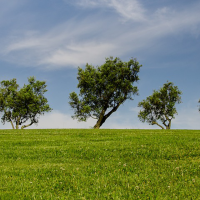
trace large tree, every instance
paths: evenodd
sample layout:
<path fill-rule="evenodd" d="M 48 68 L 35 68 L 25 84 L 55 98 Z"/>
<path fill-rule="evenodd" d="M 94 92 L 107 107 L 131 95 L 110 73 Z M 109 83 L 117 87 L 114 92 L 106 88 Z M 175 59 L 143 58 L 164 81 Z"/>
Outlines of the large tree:
<path fill-rule="evenodd" d="M 99 129 L 111 114 L 115 112 L 119 107 L 122 104 L 128 99 L 132 100 L 132 96 L 138 93 L 138 88 L 132 84 L 139 80 L 138 73 L 142 65 L 135 59 L 131 59 L 127 62 L 123 62 L 118 58 L 113 59 L 113 57 L 106 58 L 104 65 L 95 67 L 86 63 L 86 69 L 78 68 L 78 76 L 77 78 L 79 82 L 77 87 L 80 88 L 80 92 L 79 97 L 74 91 L 70 95 L 70 99 L 69 103 L 74 110 L 74 114 L 73 118 L 76 118 L 80 121 L 86 121 L 90 117 L 91 117 L 97 120 L 94 128 Z"/>
<path fill-rule="evenodd" d="M 38 81 L 33 77 L 29 77 L 28 80 L 29 84 L 24 86 L 20 89 L 18 84 L 17 83 L 16 79 L 9 80 L 5 80 L 0 82 L 0 110 L 3 114 L 2 118 L 1 119 L 3 124 L 5 124 L 5 122 L 10 122 L 12 126 L 13 129 L 19 129 L 19 126 L 22 125 L 20 129 L 23 129 L 35 123 L 38 123 L 38 119 L 40 115 L 42 115 L 46 112 L 48 112 L 52 110 L 47 103 L 48 102 L 46 98 L 45 99 L 44 94 L 47 90 L 46 89 L 46 83 L 43 81 Z M 23 124 L 27 122 L 29 124 L 23 125 L 22 124 Z"/>
<path fill-rule="evenodd" d="M 174 117 L 175 119 L 174 115 L 177 114 L 177 109 L 176 111 L 175 104 L 177 103 L 181 103 L 181 93 L 182 93 L 172 82 L 168 82 L 163 85 L 164 86 L 157 91 L 154 90 L 153 94 L 142 101 L 137 106 L 142 107 L 142 109 L 139 113 L 138 118 L 143 122 L 147 122 L 151 125 L 157 125 L 163 129 L 165 125 L 166 129 L 170 129 L 171 127 L 171 122 Z M 162 125 L 157 122 L 161 121 Z"/>

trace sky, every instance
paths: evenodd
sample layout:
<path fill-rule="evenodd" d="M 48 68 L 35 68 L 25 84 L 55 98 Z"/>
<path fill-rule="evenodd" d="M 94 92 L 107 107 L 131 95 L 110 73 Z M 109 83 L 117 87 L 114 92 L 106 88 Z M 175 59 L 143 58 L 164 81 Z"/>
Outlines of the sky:
<path fill-rule="evenodd" d="M 158 90 L 168 81 L 173 82 L 182 92 L 182 103 L 176 106 L 178 114 L 172 121 L 172 129 L 200 129 L 200 113 L 198 109 L 200 94 L 200 5 L 200 0 L 139 0 L 41 0 L 0 0 L 0 70 L 0 81 L 15 78 L 21 87 L 27 83 L 27 78 L 34 75 L 37 80 L 46 81 L 48 91 L 45 95 L 53 111 L 40 117 L 39 124 L 29 128 L 92 128 L 96 121 L 89 118 L 87 122 L 78 122 L 72 119 L 73 111 L 69 105 L 69 93 L 74 91 L 78 93 L 77 84 L 77 72 L 78 66 L 83 68 L 87 63 L 97 66 L 102 65 L 107 57 L 119 57 L 123 62 L 135 57 L 142 66 L 139 75 L 140 80 L 135 85 L 139 90 L 139 95 L 134 96 L 134 101 L 128 100 L 103 124 L 101 128 L 118 129 L 155 129 L 159 127 L 140 122 L 137 116 L 140 109 L 138 103 L 152 94 L 154 90 Z M 8 129 L 12 127 L 9 123 L 4 124 L 0 123 L 0 129 Z"/>

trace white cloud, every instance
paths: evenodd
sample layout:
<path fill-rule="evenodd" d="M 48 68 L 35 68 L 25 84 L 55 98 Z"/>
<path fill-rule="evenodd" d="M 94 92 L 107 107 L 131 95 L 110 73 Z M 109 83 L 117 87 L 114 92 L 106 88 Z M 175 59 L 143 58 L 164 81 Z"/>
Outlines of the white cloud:
<path fill-rule="evenodd" d="M 130 110 L 138 114 L 141 109 L 142 108 L 137 107 L 133 107 L 131 108 L 130 109 Z"/>
<path fill-rule="evenodd" d="M 97 65 L 99 62 L 105 58 L 105 57 L 101 55 L 109 55 L 114 49 L 114 45 L 107 43 L 100 43 L 100 44 L 92 42 L 93 43 L 81 44 L 77 45 L 77 44 L 67 46 L 67 48 L 65 49 L 60 49 L 54 52 L 52 52 L 52 55 L 45 58 L 41 61 L 41 63 L 53 65 L 65 66 L 66 64 L 69 65 L 77 67 L 77 66 L 82 65 L 83 65 L 89 62 L 89 64 Z"/>
<path fill-rule="evenodd" d="M 70 115 L 62 113 L 59 111 L 53 110 L 52 112 L 48 113 L 47 113 L 43 116 L 40 117 L 38 125 L 34 125 L 29 128 L 33 128 L 40 129 L 62 128 L 90 128 L 94 126 L 95 124 L 95 120 L 91 119 L 90 119 L 86 122 L 78 122 L 77 120 L 73 120 Z"/>
<path fill-rule="evenodd" d="M 193 106 L 189 105 L 190 106 L 182 107 L 181 108 L 179 112 L 178 110 L 178 115 L 175 115 L 175 119 L 172 119 L 172 129 L 195 129 L 199 130 L 200 128 L 200 112 L 198 111 L 198 107 L 194 108 Z M 157 128 L 161 129 L 156 125 L 148 125 L 148 123 L 145 123 L 139 122 L 139 120 L 135 118 L 134 121 L 136 121 L 136 127 L 140 129 L 146 129 Z M 138 107 L 134 107 L 130 109 L 130 110 L 134 112 L 134 116 L 136 116 L 140 110 L 140 108 Z"/>
<path fill-rule="evenodd" d="M 12 127 L 10 123 L 5 123 L 4 126 L 1 122 L 0 124 L 0 129 L 12 129 Z"/>
<path fill-rule="evenodd" d="M 97 121 L 91 118 L 86 122 L 78 122 L 77 120 L 73 120 L 69 114 L 62 113 L 59 111 L 53 110 L 52 112 L 48 113 L 44 114 L 46 115 L 40 117 L 38 125 L 33 125 L 28 129 L 46 129 L 69 128 L 92 128 L 95 124 L 96 122 Z M 128 113 L 130 114 L 123 113 L 123 114 L 119 111 L 118 111 L 112 115 L 107 120 L 102 126 L 101 128 L 116 129 L 160 129 L 157 125 L 152 126 L 147 123 L 141 123 L 137 117 L 138 109 L 138 107 L 135 107 L 130 109 L 135 113 Z M 172 120 L 172 129 L 195 129 L 200 130 L 200 114 L 197 107 L 197 109 L 196 109 L 189 107 L 180 110 L 178 115 L 175 116 L 176 118 Z M 10 124 L 6 123 L 5 125 L 1 124 L 0 125 L 0 129 L 10 129 L 12 128 Z"/>
<path fill-rule="evenodd" d="M 95 124 L 96 122 L 97 121 L 91 118 L 86 121 L 88 122 L 78 122 L 77 120 L 73 120 L 69 114 L 65 114 L 55 110 L 50 113 L 47 113 L 43 116 L 41 116 L 38 125 L 31 125 L 30 129 L 34 128 L 38 129 L 43 128 L 41 129 L 50 128 L 92 128 Z M 101 128 L 116 129 L 153 129 L 158 128 L 154 126 L 150 126 L 147 124 L 141 123 L 140 121 L 135 118 L 123 114 L 118 111 L 117 112 L 112 114 L 102 126 Z"/>
<path fill-rule="evenodd" d="M 36 65 L 34 66 L 48 65 L 48 68 L 52 68 L 67 67 L 76 67 L 87 63 L 97 64 L 105 59 L 105 57 L 110 56 L 110 52 L 115 52 L 115 44 L 114 44 L 103 38 L 104 33 L 102 35 L 101 32 L 104 32 L 104 28 L 99 32 L 99 26 L 103 25 L 101 20 L 99 18 L 93 19 L 86 18 L 81 21 L 74 21 L 74 19 L 68 21 L 55 27 L 51 30 L 45 33 L 42 33 L 38 31 L 29 31 L 19 34 L 14 37 L 7 38 L 4 42 L 4 47 L 0 51 L 0 55 L 4 55 L 2 58 L 8 61 L 26 65 Z M 96 34 L 100 34 L 100 38 L 96 38 Z"/>
<path fill-rule="evenodd" d="M 143 21 L 145 18 L 145 14 L 144 16 L 145 10 L 141 4 L 136 0 L 76 0 L 75 3 L 80 6 L 83 7 L 90 7 L 88 8 L 95 7 L 106 7 L 110 8 L 114 10 L 119 14 L 125 19 L 131 19 L 135 21 Z"/>
<path fill-rule="evenodd" d="M 84 7 L 94 7 L 99 6 L 105 1 L 103 0 L 94 0 L 96 1 L 92 0 L 75 0 L 72 2 L 70 3 L 75 3 L 79 6 Z M 64 0 L 67 2 L 69 2 L 69 0 Z"/>
<path fill-rule="evenodd" d="M 34 124 L 26 129 L 51 129 L 56 128 L 54 129 L 61 128 L 90 128 L 94 126 L 95 124 L 95 120 L 91 119 L 90 119 L 86 122 L 78 122 L 77 120 L 73 120 L 70 115 L 61 113 L 60 111 L 53 110 L 52 112 L 44 114 L 45 115 L 40 116 L 38 124 Z M 5 125 L 1 124 L 0 125 L 0 129 L 11 129 L 12 127 L 10 123 L 5 123 Z"/>
<path fill-rule="evenodd" d="M 107 1 L 109 6 L 113 7 L 120 15 L 127 19 L 130 19 L 136 21 L 141 21 L 146 20 L 146 16 L 144 15 L 145 11 L 145 10 L 141 4 L 136 0 L 110 0 L 112 1 Z"/>
<path fill-rule="evenodd" d="M 127 52 L 134 54 L 139 50 L 146 48 L 154 43 L 161 38 L 170 35 L 177 35 L 184 32 L 188 32 L 198 37 L 199 31 L 198 27 L 200 23 L 200 19 L 199 4 L 184 9 L 186 10 L 173 10 L 166 7 L 157 9 L 155 13 L 149 13 L 137 0 L 100 0 L 96 1 L 88 0 L 86 1 L 75 1 L 83 6 L 103 6 L 115 9 L 124 19 L 130 19 L 126 22 L 122 22 L 116 19 L 115 15 L 102 15 L 102 13 L 91 14 L 81 19 L 75 17 L 65 22 L 55 26 L 50 30 L 43 32 L 36 30 L 28 30 L 22 33 L 13 32 L 14 35 L 7 36 L 6 38 L 1 39 L 2 43 L 2 47 L 0 51 L 0 57 L 5 60 L 23 65 L 40 66 L 49 67 L 47 68 L 72 67 L 89 63 L 96 65 L 103 62 L 105 57 L 112 56 L 122 56 L 127 54 Z"/>
<path fill-rule="evenodd" d="M 191 107 L 185 107 L 187 108 L 182 108 L 178 113 L 178 114 L 174 120 L 172 121 L 173 125 L 172 123 L 174 129 L 196 129 L 200 130 L 200 112 L 198 111 L 198 107 L 195 108 Z"/>

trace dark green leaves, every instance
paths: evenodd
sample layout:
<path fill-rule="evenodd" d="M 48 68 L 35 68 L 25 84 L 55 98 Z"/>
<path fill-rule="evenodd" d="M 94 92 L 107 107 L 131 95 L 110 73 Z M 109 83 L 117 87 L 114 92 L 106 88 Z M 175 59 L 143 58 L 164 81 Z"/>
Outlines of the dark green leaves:
<path fill-rule="evenodd" d="M 132 99 L 132 96 L 138 92 L 138 88 L 132 85 L 139 80 L 138 73 L 141 67 L 135 58 L 127 62 L 123 62 L 118 58 L 113 59 L 111 56 L 110 58 L 106 58 L 106 60 L 104 64 L 95 68 L 94 66 L 87 64 L 86 65 L 85 69 L 78 68 L 78 76 L 77 78 L 79 82 L 78 85 L 80 92 L 79 96 L 74 92 L 70 94 L 70 101 L 69 103 L 74 110 L 74 114 L 73 118 L 76 118 L 81 121 L 86 121 L 88 117 L 92 117 L 98 119 L 102 118 L 103 121 L 106 121 L 105 116 L 109 117 L 112 113 L 116 111 L 119 106 L 128 99 Z M 105 112 L 109 110 L 109 112 Z"/>
<path fill-rule="evenodd" d="M 47 103 L 48 102 L 46 98 L 45 99 L 44 94 L 47 90 L 46 89 L 46 83 L 43 81 L 36 81 L 34 77 L 30 77 L 28 80 L 29 84 L 24 86 L 20 89 L 16 82 L 16 78 L 9 81 L 3 81 L 1 82 L 0 93 L 0 104 L 1 102 L 0 112 L 3 112 L 2 121 L 4 124 L 6 121 L 11 123 L 13 128 L 14 128 L 14 122 L 16 125 L 17 130 L 19 126 L 30 120 L 30 124 L 22 126 L 22 128 L 24 128 L 33 124 L 34 123 L 38 123 L 38 117 L 46 112 L 52 111 L 51 110 L 51 109 Z"/>
<path fill-rule="evenodd" d="M 180 96 L 182 92 L 180 90 L 179 91 L 177 86 L 174 86 L 172 82 L 168 82 L 163 85 L 163 87 L 158 91 L 154 91 L 153 94 L 141 102 L 139 102 L 138 106 L 143 108 L 144 109 L 140 111 L 138 116 L 141 121 L 143 122 L 147 121 L 148 123 L 152 125 L 156 124 L 163 128 L 161 125 L 159 125 L 157 121 L 160 120 L 164 126 L 168 129 L 170 129 L 171 125 L 171 121 L 177 113 L 175 106 L 176 103 L 181 103 L 181 96 Z M 166 121 L 167 122 L 169 123 L 167 125 Z"/>

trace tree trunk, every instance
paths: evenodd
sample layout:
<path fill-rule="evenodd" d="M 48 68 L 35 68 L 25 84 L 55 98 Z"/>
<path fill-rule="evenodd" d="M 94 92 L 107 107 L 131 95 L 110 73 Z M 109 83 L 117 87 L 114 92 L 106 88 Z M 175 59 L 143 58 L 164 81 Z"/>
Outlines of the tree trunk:
<path fill-rule="evenodd" d="M 171 119 L 169 119 L 169 123 L 168 126 L 170 130 L 171 128 Z"/>
<path fill-rule="evenodd" d="M 16 129 L 19 129 L 19 126 L 16 122 Z"/>
<path fill-rule="evenodd" d="M 172 118 L 171 120 L 168 116 L 165 115 L 166 119 L 163 124 L 165 125 L 166 129 L 171 129 L 171 122 Z M 164 123 L 167 121 L 168 121 L 168 124 Z"/>
<path fill-rule="evenodd" d="M 101 125 L 101 121 L 99 119 L 93 128 L 95 129 L 99 129 Z"/>
<path fill-rule="evenodd" d="M 32 125 L 33 124 L 27 124 L 29 125 L 24 125 L 20 128 L 22 129 L 26 128 Z"/>
<path fill-rule="evenodd" d="M 105 119 L 104 115 L 106 111 L 106 109 L 103 109 L 97 122 L 94 127 L 94 129 L 99 129 L 101 126 L 105 121 L 104 117 Z"/>
<path fill-rule="evenodd" d="M 156 124 L 157 125 L 161 128 L 163 129 L 165 128 L 156 122 L 152 122 L 152 125 Z"/>
<path fill-rule="evenodd" d="M 117 106 L 114 107 L 109 113 L 104 116 L 105 112 L 106 112 L 107 108 L 102 110 L 102 111 L 98 120 L 94 127 L 94 129 L 99 129 L 102 125 L 112 113 L 116 111 L 121 104 L 122 103 L 118 103 Z"/>
<path fill-rule="evenodd" d="M 13 129 L 15 129 L 14 125 L 11 119 L 10 122 L 11 124 Z"/>
<path fill-rule="evenodd" d="M 19 118 L 18 116 L 16 123 L 16 129 L 20 129 L 19 128 L 20 116 Z"/>
<path fill-rule="evenodd" d="M 167 126 L 166 125 L 166 129 L 171 129 L 171 120 L 169 120 L 169 122 Z"/>
<path fill-rule="evenodd" d="M 19 129 L 19 118 L 17 118 L 16 125 L 16 129 Z"/>

